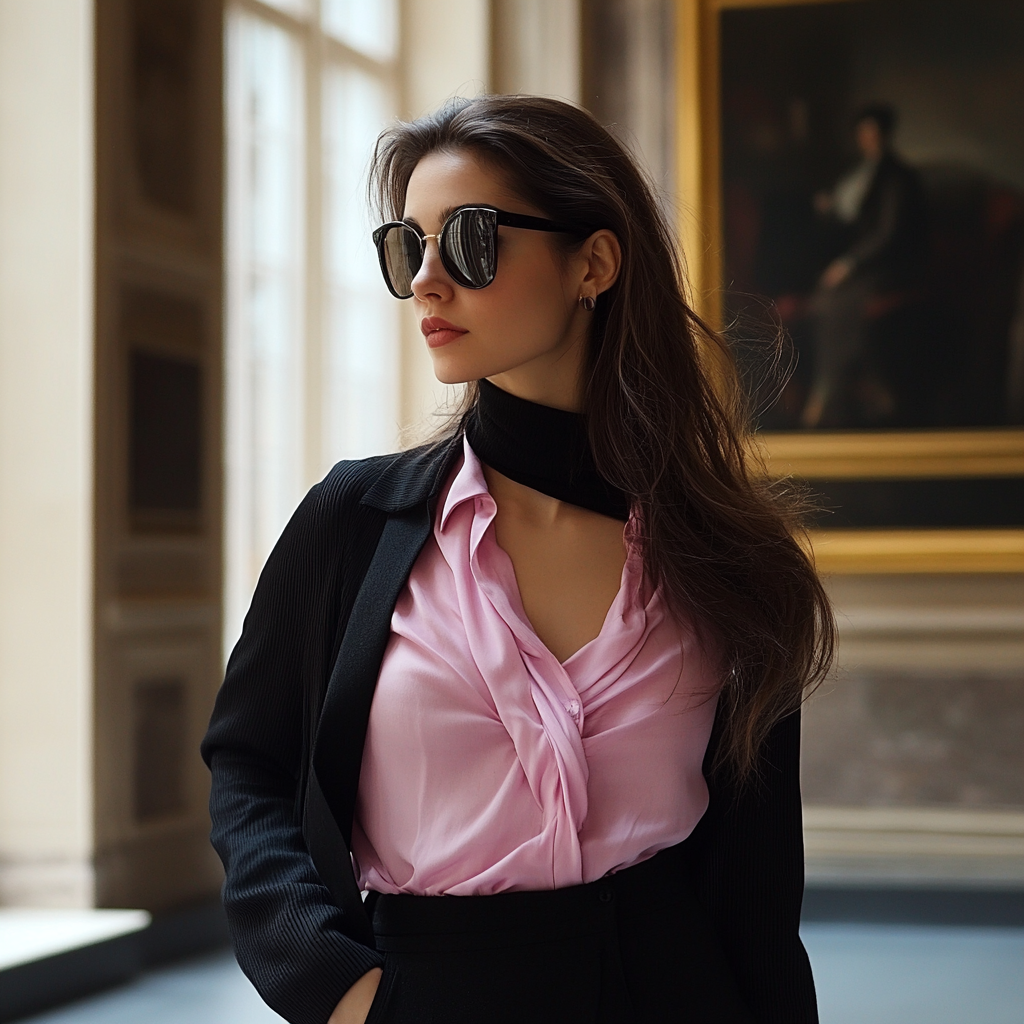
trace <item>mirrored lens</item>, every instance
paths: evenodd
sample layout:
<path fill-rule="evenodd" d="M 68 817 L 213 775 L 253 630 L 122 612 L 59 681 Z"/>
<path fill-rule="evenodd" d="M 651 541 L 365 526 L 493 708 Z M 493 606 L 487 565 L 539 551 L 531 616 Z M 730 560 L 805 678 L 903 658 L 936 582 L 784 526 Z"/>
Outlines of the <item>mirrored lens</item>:
<path fill-rule="evenodd" d="M 412 293 L 411 283 L 422 264 L 422 244 L 420 238 L 412 228 L 403 225 L 391 227 L 384 237 L 384 253 L 387 272 L 393 290 L 402 297 L 409 297 Z"/>
<path fill-rule="evenodd" d="M 458 283 L 471 288 L 481 288 L 492 282 L 496 272 L 496 214 L 493 210 L 477 209 L 468 209 L 457 212 L 449 221 L 444 232 L 443 245 L 446 268 Z"/>

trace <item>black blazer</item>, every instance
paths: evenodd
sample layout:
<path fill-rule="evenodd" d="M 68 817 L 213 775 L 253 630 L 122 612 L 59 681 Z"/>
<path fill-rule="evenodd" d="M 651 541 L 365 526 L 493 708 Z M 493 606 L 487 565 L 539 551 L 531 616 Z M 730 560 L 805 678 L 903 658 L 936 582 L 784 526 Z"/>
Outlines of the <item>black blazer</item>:
<path fill-rule="evenodd" d="M 367 970 L 382 963 L 353 873 L 349 847 L 366 726 L 395 603 L 430 532 L 436 496 L 461 450 L 461 437 L 433 447 L 337 465 L 303 500 L 266 563 L 218 697 L 202 753 L 212 772 L 212 840 L 225 865 L 224 900 L 238 962 L 268 1004 L 293 1024 L 324 1024 L 346 990 Z M 739 791 L 709 771 L 716 735 L 707 754 L 711 806 L 686 844 L 694 878 L 743 995 L 759 1021 L 798 1024 L 817 1021 L 813 982 L 798 930 L 803 884 L 802 824 L 799 785 L 799 716 L 794 714 L 774 728 L 766 750 L 760 780 Z"/>

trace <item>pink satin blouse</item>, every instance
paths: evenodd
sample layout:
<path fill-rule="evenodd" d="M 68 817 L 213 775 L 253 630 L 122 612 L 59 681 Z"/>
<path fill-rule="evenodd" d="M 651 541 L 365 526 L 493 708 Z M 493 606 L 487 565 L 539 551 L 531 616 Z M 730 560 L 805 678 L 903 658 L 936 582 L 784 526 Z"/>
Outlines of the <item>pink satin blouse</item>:
<path fill-rule="evenodd" d="M 388 893 L 482 895 L 511 890 L 544 890 L 588 882 L 640 862 L 688 837 L 707 807 L 708 793 L 701 769 L 717 703 L 714 674 L 691 629 L 669 616 L 659 593 L 644 584 L 640 552 L 630 544 L 619 588 L 599 635 L 561 664 L 538 638 L 524 613 L 511 561 L 496 540 L 492 524 L 496 511 L 477 457 L 466 442 L 464 457 L 441 496 L 435 526 L 397 603 L 371 709 L 359 783 L 352 846 L 361 887 Z"/>

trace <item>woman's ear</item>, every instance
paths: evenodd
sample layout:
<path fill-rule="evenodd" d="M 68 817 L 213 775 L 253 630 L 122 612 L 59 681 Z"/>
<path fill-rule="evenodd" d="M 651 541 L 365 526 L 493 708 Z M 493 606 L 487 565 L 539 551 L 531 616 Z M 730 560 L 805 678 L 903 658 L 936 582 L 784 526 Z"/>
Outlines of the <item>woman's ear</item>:
<path fill-rule="evenodd" d="M 590 235 L 581 248 L 580 255 L 586 260 L 587 266 L 583 282 L 590 294 L 598 295 L 610 288 L 616 281 L 621 268 L 622 256 L 619 241 L 615 233 L 607 229 L 602 229 Z"/>

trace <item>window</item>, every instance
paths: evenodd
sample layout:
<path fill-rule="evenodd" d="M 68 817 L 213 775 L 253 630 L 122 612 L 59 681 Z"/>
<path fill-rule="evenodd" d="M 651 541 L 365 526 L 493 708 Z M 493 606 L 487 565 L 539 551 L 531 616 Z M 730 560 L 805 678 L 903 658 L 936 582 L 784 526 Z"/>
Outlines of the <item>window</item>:
<path fill-rule="evenodd" d="M 227 9 L 227 252 L 226 645 L 235 643 L 261 566 L 304 491 L 336 461 L 390 450 L 397 442 L 399 312 L 379 279 L 365 199 L 366 169 L 376 135 L 397 110 L 396 66 L 398 20 L 395 0 L 233 0 Z"/>

